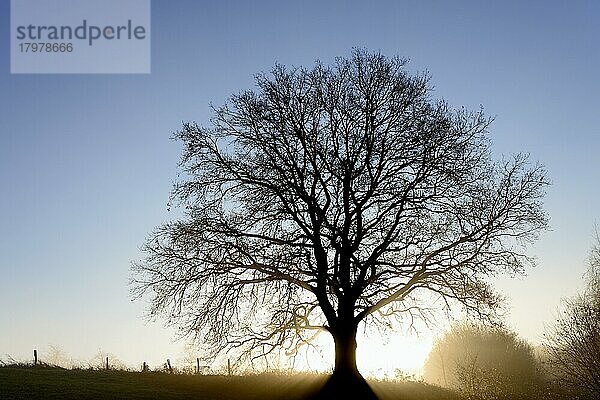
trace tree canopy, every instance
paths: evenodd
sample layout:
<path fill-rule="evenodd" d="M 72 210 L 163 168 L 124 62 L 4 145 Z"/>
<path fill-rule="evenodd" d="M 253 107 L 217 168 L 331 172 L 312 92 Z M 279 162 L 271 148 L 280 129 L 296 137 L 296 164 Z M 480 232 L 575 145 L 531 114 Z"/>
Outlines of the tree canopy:
<path fill-rule="evenodd" d="M 445 101 L 433 99 L 428 74 L 409 73 L 406 60 L 358 49 L 347 58 L 337 58 L 331 66 L 317 61 L 312 68 L 288 68 L 277 64 L 270 73 L 257 74 L 255 88 L 232 95 L 225 105 L 213 108 L 214 116 L 208 127 L 188 122 L 175 135 L 185 146 L 181 162 L 182 178 L 175 184 L 171 200 L 185 212 L 182 218 L 156 228 L 143 247 L 146 257 L 134 266 L 136 294 L 150 293 L 152 313 L 164 314 L 187 335 L 193 335 L 216 352 L 242 349 L 251 357 L 261 357 L 281 347 L 291 353 L 322 330 L 332 334 L 336 347 L 335 370 L 355 371 L 356 330 L 360 323 L 381 323 L 423 315 L 422 301 L 436 297 L 440 308 L 458 304 L 482 317 L 492 317 L 501 302 L 485 278 L 500 272 L 519 273 L 531 262 L 523 247 L 548 225 L 542 202 L 548 180 L 544 168 L 521 153 L 494 161 L 487 132 L 492 120 L 481 110 L 452 109 Z"/>

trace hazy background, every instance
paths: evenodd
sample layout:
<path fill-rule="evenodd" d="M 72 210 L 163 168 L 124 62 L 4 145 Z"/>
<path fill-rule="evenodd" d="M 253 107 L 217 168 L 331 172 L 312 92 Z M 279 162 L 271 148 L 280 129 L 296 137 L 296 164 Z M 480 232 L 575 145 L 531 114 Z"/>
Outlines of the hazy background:
<path fill-rule="evenodd" d="M 311 65 L 316 58 L 328 63 L 357 46 L 411 58 L 410 70 L 430 70 L 436 96 L 444 97 L 453 105 L 477 109 L 481 103 L 488 114 L 497 117 L 491 132 L 498 154 L 525 151 L 548 167 L 553 183 L 546 200 L 552 227 L 532 249 L 540 266 L 517 280 L 499 279 L 497 286 L 510 300 L 509 326 L 534 344 L 540 339 L 544 324 L 550 322 L 561 297 L 572 295 L 579 289 L 595 221 L 600 218 L 599 154 L 600 66 L 600 4 L 594 1 L 552 2 L 435 2 L 398 1 L 360 2 L 266 2 L 152 1 L 152 73 L 148 75 L 9 75 L 9 0 L 0 3 L 0 286 L 0 359 L 7 353 L 18 359 L 29 358 L 32 349 L 58 345 L 75 358 L 90 359 L 100 348 L 135 366 L 143 360 L 153 364 L 180 357 L 185 343 L 172 343 L 173 332 L 143 320 L 145 304 L 130 301 L 128 283 L 130 262 L 140 257 L 139 247 L 151 229 L 176 214 L 165 209 L 172 181 L 176 179 L 180 146 L 168 138 L 188 119 L 208 124 L 210 102 L 220 105 L 230 93 L 253 87 L 253 73 L 270 69 L 276 61 L 289 66 Z M 409 368 L 426 355 L 432 335 L 426 332 L 421 339 L 406 340 L 399 335 L 389 336 L 387 350 L 378 352 L 383 368 Z M 372 368 L 367 359 L 359 351 L 359 367 Z"/>

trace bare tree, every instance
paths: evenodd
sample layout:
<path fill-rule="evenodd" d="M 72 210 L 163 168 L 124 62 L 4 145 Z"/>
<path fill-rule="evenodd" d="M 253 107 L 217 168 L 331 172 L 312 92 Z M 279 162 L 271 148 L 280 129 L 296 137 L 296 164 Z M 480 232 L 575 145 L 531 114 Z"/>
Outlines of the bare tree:
<path fill-rule="evenodd" d="M 546 361 L 549 371 L 562 382 L 592 399 L 600 397 L 600 254 L 600 236 L 596 235 L 596 245 L 592 249 L 590 260 L 590 266 L 587 276 L 587 284 L 584 292 L 566 301 L 556 321 L 547 331 L 545 335 L 545 346 L 548 356 Z"/>
<path fill-rule="evenodd" d="M 531 261 L 522 250 L 548 222 L 541 203 L 547 181 L 545 170 L 540 165 L 530 165 L 523 154 L 496 163 L 491 157 L 487 131 L 491 121 L 481 111 L 453 110 L 443 101 L 433 101 L 427 74 L 408 74 L 404 60 L 356 49 L 349 58 L 338 58 L 331 67 L 317 62 L 312 69 L 275 66 L 271 73 L 256 75 L 256 89 L 234 94 L 226 105 L 215 109 L 211 127 L 206 128 L 189 122 L 174 136 L 186 145 L 180 166 L 185 177 L 175 185 L 171 199 L 185 211 L 184 218 L 159 227 L 144 244 L 146 259 L 134 265 L 136 292 L 152 295 L 152 313 L 165 314 L 186 333 L 208 342 L 216 353 L 242 347 L 254 358 L 282 348 L 291 353 L 321 331 L 330 332 L 335 342 L 335 375 L 360 377 L 356 365 L 356 336 L 359 325 L 420 315 L 419 303 L 428 293 L 443 299 L 446 307 L 455 302 L 482 316 L 493 315 L 500 301 L 484 278 L 498 272 L 518 273 Z"/>

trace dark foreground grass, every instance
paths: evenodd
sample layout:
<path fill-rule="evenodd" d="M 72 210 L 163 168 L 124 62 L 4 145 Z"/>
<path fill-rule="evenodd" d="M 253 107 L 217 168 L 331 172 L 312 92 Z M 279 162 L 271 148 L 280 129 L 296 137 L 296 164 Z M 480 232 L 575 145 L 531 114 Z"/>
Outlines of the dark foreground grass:
<path fill-rule="evenodd" d="M 0 399 L 166 399 L 241 400 L 308 399 L 323 386 L 327 379 L 326 375 L 293 374 L 289 375 L 267 374 L 244 376 L 231 376 L 173 375 L 162 373 L 147 373 L 116 371 L 68 370 L 58 368 L 22 366 L 8 366 L 0 368 Z M 381 400 L 459 400 L 456 394 L 440 388 L 415 382 L 394 383 L 390 382 L 371 382 L 371 386 Z"/>

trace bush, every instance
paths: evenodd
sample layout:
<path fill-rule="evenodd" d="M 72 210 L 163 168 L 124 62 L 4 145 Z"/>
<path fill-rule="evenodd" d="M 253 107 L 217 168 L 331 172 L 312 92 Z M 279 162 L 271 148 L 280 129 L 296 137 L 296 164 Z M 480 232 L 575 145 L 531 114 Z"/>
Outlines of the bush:
<path fill-rule="evenodd" d="M 532 346 L 512 332 L 502 328 L 494 328 L 475 324 L 464 323 L 455 325 L 440 339 L 435 343 L 424 365 L 424 377 L 426 381 L 462 391 L 468 398 L 479 399 L 529 399 L 534 397 L 539 390 L 541 379 L 539 364 L 535 356 Z"/>

